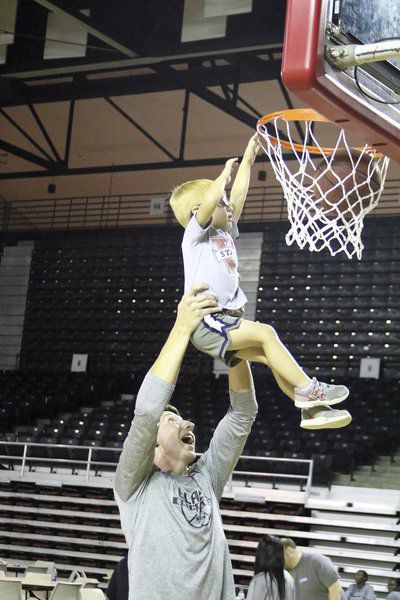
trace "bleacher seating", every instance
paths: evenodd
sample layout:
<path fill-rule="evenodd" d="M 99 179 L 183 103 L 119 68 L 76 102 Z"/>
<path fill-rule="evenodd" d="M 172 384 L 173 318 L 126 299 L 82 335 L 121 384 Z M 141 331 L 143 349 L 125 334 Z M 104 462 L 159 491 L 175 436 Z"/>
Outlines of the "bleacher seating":
<path fill-rule="evenodd" d="M 344 430 L 307 431 L 299 428 L 299 412 L 279 389 L 274 379 L 266 373 L 262 376 L 258 371 L 255 381 L 259 406 L 259 414 L 244 450 L 245 455 L 306 459 L 314 458 L 313 484 L 331 485 L 334 472 L 352 474 L 359 465 L 370 465 L 372 470 L 378 455 L 393 456 L 398 444 L 396 432 L 391 425 L 396 419 L 400 383 L 396 381 L 351 380 L 351 395 L 345 404 L 353 414 L 353 422 Z M 63 444 L 70 447 L 69 458 L 72 462 L 87 459 L 87 450 L 80 450 L 79 446 L 92 447 L 92 460 L 113 464 L 99 466 L 99 470 L 112 469 L 125 438 L 133 415 L 135 399 L 142 378 L 108 376 L 106 382 L 97 376 L 63 375 L 61 379 L 43 374 L 32 374 L 33 382 L 38 383 L 39 392 L 31 385 L 31 406 L 28 423 L 25 414 L 9 410 L 7 418 L 3 420 L 0 441 L 31 443 L 29 456 L 60 459 L 56 448 L 48 448 L 45 444 Z M 212 433 L 228 407 L 228 383 L 225 375 L 215 379 L 211 374 L 206 377 L 183 374 L 178 382 L 172 401 L 196 426 L 197 449 L 201 452 L 207 448 Z M 50 386 L 53 379 L 56 390 L 53 394 L 54 405 L 49 417 L 46 403 L 42 404 L 44 384 Z M 11 388 L 7 384 L 7 375 L 3 374 L 3 396 L 10 389 L 18 390 L 18 374 L 13 371 L 10 375 Z M 22 455 L 23 447 L 10 444 L 6 446 L 8 456 Z M 298 462 L 291 475 L 306 476 L 308 467 Z M 269 462 L 268 471 L 283 473 L 285 468 L 281 463 Z M 15 461 L 3 459 L 3 467 L 12 468 Z M 23 384 L 29 386 L 28 373 L 21 373 Z M 103 450 L 100 455 L 95 449 L 100 447 L 109 449 L 108 453 Z M 33 415 L 37 415 L 37 420 L 31 420 Z M 28 463 L 31 469 L 34 463 Z"/>
<path fill-rule="evenodd" d="M 88 353 L 91 371 L 130 372 L 147 369 L 172 323 L 177 304 L 183 292 L 183 270 L 180 247 L 181 235 L 176 228 L 164 228 L 137 229 L 132 231 L 71 233 L 66 236 L 50 236 L 36 240 L 33 256 L 20 362 L 23 367 L 32 370 L 69 370 L 73 353 Z"/>
<path fill-rule="evenodd" d="M 71 570 L 84 570 L 89 577 L 101 578 L 108 575 L 122 555 L 126 546 L 120 526 L 118 510 L 108 483 L 96 488 L 84 485 L 55 486 L 13 481 L 8 484 L 0 484 L 0 551 L 7 551 L 8 558 L 13 561 L 54 560 L 61 577 L 68 577 Z M 400 565 L 397 554 L 400 544 L 395 514 L 373 514 L 373 507 L 361 509 L 349 520 L 346 511 L 358 509 L 343 506 L 334 513 L 321 508 L 317 511 L 298 504 L 270 502 L 254 504 L 229 500 L 223 497 L 220 505 L 224 529 L 228 542 L 237 585 L 247 585 L 254 569 L 254 555 L 260 535 L 269 534 L 292 537 L 304 552 L 319 550 L 330 556 L 340 569 L 345 586 L 350 583 L 357 566 L 367 569 L 377 590 L 382 592 L 384 583 Z"/>
<path fill-rule="evenodd" d="M 35 240 L 20 361 L 22 368 L 33 370 L 69 370 L 73 352 L 88 353 L 90 370 L 100 372 L 146 371 L 171 325 L 176 307 L 183 290 L 183 269 L 180 246 L 182 231 L 173 227 L 147 227 L 115 231 L 73 232 L 60 236 L 42 234 Z M 388 379 L 397 377 L 400 369 L 399 330 L 400 268 L 398 260 L 400 241 L 397 234 L 399 218 L 367 218 L 363 234 L 365 247 L 361 261 L 350 260 L 340 254 L 334 257 L 325 252 L 312 253 L 287 246 L 284 239 L 287 224 L 273 222 L 257 225 L 264 233 L 257 304 L 257 319 L 272 324 L 297 358 L 310 373 L 335 379 L 357 377 L 360 358 L 371 356 L 381 358 L 384 376 Z M 192 350 L 185 361 L 192 370 L 207 369 L 211 363 Z"/>
<path fill-rule="evenodd" d="M 293 246 L 289 247 L 285 244 L 281 223 L 266 226 L 261 260 L 257 318 L 274 326 L 282 338 L 303 366 L 314 375 L 333 379 L 358 377 L 359 359 L 372 356 L 381 359 L 383 375 L 388 379 L 397 378 L 400 370 L 399 330 L 400 310 L 400 268 L 398 260 L 400 241 L 396 233 L 400 223 L 395 219 L 367 219 L 363 236 L 365 247 L 361 261 L 351 261 L 339 254 L 333 257 L 324 252 L 316 253 L 304 252 Z"/>
<path fill-rule="evenodd" d="M 33 470 L 50 459 L 58 460 L 65 454 L 49 444 L 67 445 L 71 471 L 77 474 L 80 460 L 86 460 L 88 446 L 99 473 L 111 472 L 131 421 L 137 389 L 168 334 L 183 288 L 183 268 L 180 253 L 181 231 L 172 227 L 148 227 L 143 229 L 68 233 L 62 236 L 41 233 L 35 241 L 19 370 L 0 373 L 0 436 L 7 453 L 0 467 L 11 472 L 24 449 L 10 442 L 29 443 L 36 463 L 28 461 L 27 468 Z M 399 218 L 366 219 L 362 262 L 287 247 L 284 241 L 285 223 L 263 223 L 264 238 L 257 303 L 257 319 L 272 324 L 306 371 L 325 380 L 344 382 L 352 391 L 345 405 L 353 413 L 353 422 L 345 430 L 301 431 L 298 412 L 279 389 L 263 365 L 253 365 L 260 412 L 245 449 L 245 455 L 314 459 L 313 483 L 330 486 L 334 471 L 352 474 L 359 465 L 374 465 L 380 454 L 393 455 L 399 442 L 392 424 L 396 422 L 400 366 L 400 313 Z M 20 482 L 11 501 L 0 494 L 0 548 L 7 548 L 15 559 L 56 558 L 59 568 L 83 567 L 95 576 L 107 574 L 120 557 L 124 544 L 111 496 L 92 489 L 86 503 L 79 502 L 81 492 L 64 486 L 65 498 L 55 500 L 53 488 L 43 488 L 36 494 Z M 254 551 L 261 531 L 288 532 L 300 545 L 321 547 L 349 576 L 373 554 L 369 564 L 379 586 L 397 565 L 390 526 L 388 540 L 382 539 L 377 525 L 372 546 L 354 530 L 342 537 L 336 530 L 324 536 L 310 530 L 317 522 L 313 516 L 279 509 L 240 506 L 225 499 L 223 515 L 237 582 L 247 584 L 252 571 Z M 211 359 L 189 348 L 173 400 L 185 416 L 196 423 L 197 450 L 205 450 L 212 433 L 227 409 L 227 378 L 213 378 Z M 380 380 L 358 380 L 359 360 L 365 357 L 381 358 Z M 73 353 L 89 354 L 88 374 L 69 373 Z M 284 463 L 268 463 L 270 473 L 286 474 Z M 296 462 L 296 475 L 303 478 L 307 467 Z M 334 545 L 336 538 L 346 537 L 339 551 Z M 62 464 L 54 462 L 51 471 L 58 472 Z M 31 544 L 27 547 L 21 533 Z"/>

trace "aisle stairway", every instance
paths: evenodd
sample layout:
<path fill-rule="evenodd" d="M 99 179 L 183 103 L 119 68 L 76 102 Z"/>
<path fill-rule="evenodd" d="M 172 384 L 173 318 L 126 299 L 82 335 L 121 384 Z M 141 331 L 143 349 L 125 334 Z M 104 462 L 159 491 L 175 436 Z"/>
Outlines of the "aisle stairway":
<path fill-rule="evenodd" d="M 31 259 L 33 248 L 33 242 L 19 242 L 17 246 L 5 246 L 2 253 L 0 267 L 0 370 L 16 369 L 18 362 L 18 358 L 20 353 L 28 287 L 29 283 Z"/>

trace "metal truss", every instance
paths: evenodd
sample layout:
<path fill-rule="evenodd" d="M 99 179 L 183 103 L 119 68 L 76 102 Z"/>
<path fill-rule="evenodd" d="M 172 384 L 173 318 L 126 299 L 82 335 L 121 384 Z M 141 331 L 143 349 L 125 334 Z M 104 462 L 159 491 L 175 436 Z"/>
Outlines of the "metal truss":
<path fill-rule="evenodd" d="M 118 67 L 118 76 L 108 68 L 106 77 L 90 79 L 90 72 L 74 74 L 69 80 L 58 83 L 47 81 L 30 86 L 28 80 L 19 88 L 17 96 L 2 103 L 0 114 L 32 143 L 38 153 L 30 152 L 0 139 L 0 149 L 20 157 L 42 168 L 38 170 L 2 173 L 0 179 L 86 174 L 204 166 L 224 164 L 228 157 L 188 160 L 185 156 L 186 134 L 189 116 L 190 96 L 195 95 L 253 129 L 261 114 L 241 96 L 241 85 L 249 82 L 276 79 L 280 70 L 279 48 L 259 50 L 254 49 L 229 53 L 224 52 L 211 56 L 174 57 L 153 62 L 140 60 L 133 72 L 131 61 L 125 67 L 131 73 L 125 77 L 120 76 L 121 66 Z M 71 139 L 74 132 L 74 114 L 76 102 L 89 98 L 102 98 L 133 127 L 141 132 L 146 138 L 166 155 L 166 160 L 155 162 L 70 168 Z M 163 145 L 138 122 L 118 105 L 117 96 L 179 90 L 185 90 L 183 106 L 177 106 L 177 110 L 182 111 L 179 151 L 176 155 Z M 64 151 L 61 156 L 35 109 L 36 103 L 69 101 L 70 105 Z M 47 145 L 43 148 L 43 140 L 37 141 L 7 113 L 7 106 L 26 104 Z M 149 63 L 145 73 L 143 75 L 143 62 Z"/>

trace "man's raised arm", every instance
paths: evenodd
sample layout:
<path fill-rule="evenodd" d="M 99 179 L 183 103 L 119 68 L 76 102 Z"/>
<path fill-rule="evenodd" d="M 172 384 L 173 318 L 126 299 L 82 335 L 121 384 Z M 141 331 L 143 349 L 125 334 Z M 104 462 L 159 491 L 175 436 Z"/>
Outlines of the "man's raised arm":
<path fill-rule="evenodd" d="M 207 285 L 197 285 L 184 295 L 178 307 L 177 318 L 168 338 L 155 362 L 146 376 L 139 391 L 136 403 L 134 417 L 120 457 L 115 476 L 115 489 L 121 501 L 127 501 L 151 471 L 153 464 L 159 419 L 172 394 L 174 387 L 191 334 L 204 316 L 218 311 L 217 303 L 213 296 L 206 294 L 197 297 L 196 294 L 207 289 Z"/>
<path fill-rule="evenodd" d="M 228 412 L 218 425 L 215 431 L 209 447 L 199 462 L 204 464 L 211 477 L 213 488 L 217 498 L 220 499 L 224 488 L 242 452 L 256 415 L 258 407 L 255 396 L 253 381 L 249 365 L 246 361 L 242 361 L 237 366 L 229 368 L 229 388 L 231 405 Z"/>

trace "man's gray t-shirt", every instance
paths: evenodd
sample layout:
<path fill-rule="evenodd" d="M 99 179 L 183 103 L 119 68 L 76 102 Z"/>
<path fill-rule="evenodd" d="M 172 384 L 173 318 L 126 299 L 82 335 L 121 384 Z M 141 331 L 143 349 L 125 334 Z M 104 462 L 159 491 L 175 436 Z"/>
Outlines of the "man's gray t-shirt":
<path fill-rule="evenodd" d="M 388 594 L 386 600 L 400 600 L 400 591 L 393 591 Z"/>
<path fill-rule="evenodd" d="M 274 579 L 272 579 L 270 575 L 263 572 L 254 576 L 251 580 L 246 598 L 246 600 L 280 600 L 279 596 L 278 587 Z M 295 600 L 295 588 L 292 576 L 286 571 L 284 571 L 285 587 L 285 600 Z"/>
<path fill-rule="evenodd" d="M 347 588 L 345 595 L 345 600 L 375 600 L 376 596 L 375 595 L 374 589 L 371 584 L 366 583 L 360 588 L 354 583 Z"/>
<path fill-rule="evenodd" d="M 122 451 L 115 478 L 115 497 L 119 507 L 122 527 L 129 549 L 128 561 L 129 573 L 129 600 L 161 600 L 183 598 L 195 598 L 199 600 L 233 600 L 235 596 L 232 568 L 218 504 L 225 485 L 242 451 L 256 414 L 257 408 L 254 392 L 231 393 L 231 407 L 216 429 L 208 449 L 190 470 L 187 476 L 173 476 L 156 469 L 153 464 L 159 419 L 175 387 L 148 373 L 138 394 L 133 421 Z"/>
<path fill-rule="evenodd" d="M 220 307 L 228 309 L 241 309 L 248 300 L 240 287 L 240 277 L 238 271 L 238 259 L 234 241 L 239 235 L 237 224 L 233 223 L 231 231 L 226 233 L 220 229 L 214 229 L 209 226 L 203 229 L 197 221 L 194 214 L 185 230 L 182 245 L 182 249 L 184 265 L 185 288 L 185 294 L 196 284 L 207 283 L 209 287 L 208 292 L 216 297 Z"/>
<path fill-rule="evenodd" d="M 295 569 L 289 570 L 295 582 L 296 594 L 296 600 L 329 600 L 329 587 L 336 582 L 339 578 L 336 568 L 328 557 L 321 554 L 302 554 L 300 561 Z"/>

